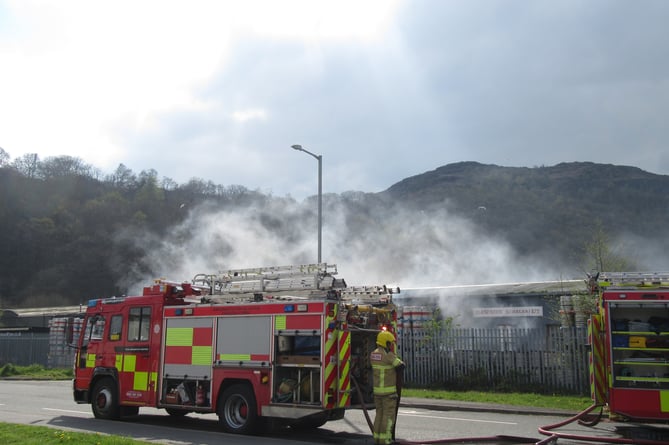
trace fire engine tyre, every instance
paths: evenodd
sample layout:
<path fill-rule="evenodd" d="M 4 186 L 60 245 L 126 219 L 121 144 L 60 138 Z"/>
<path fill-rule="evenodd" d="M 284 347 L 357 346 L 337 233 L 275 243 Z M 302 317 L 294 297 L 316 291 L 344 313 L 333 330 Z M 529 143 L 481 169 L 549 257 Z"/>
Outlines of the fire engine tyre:
<path fill-rule="evenodd" d="M 171 408 L 166 408 L 166 411 L 170 416 L 175 417 L 182 417 L 187 415 L 190 411 L 185 410 L 181 409 Z"/>
<path fill-rule="evenodd" d="M 121 417 L 126 417 L 137 416 L 139 413 L 139 407 L 137 406 L 122 406 L 120 409 L 120 413 Z"/>
<path fill-rule="evenodd" d="M 255 430 L 259 423 L 256 400 L 252 390 L 247 384 L 236 384 L 226 389 L 221 395 L 219 400 L 217 412 L 219 419 L 219 423 L 226 432 L 240 434 L 252 434 L 262 432 Z"/>
<path fill-rule="evenodd" d="M 321 413 L 302 418 L 290 424 L 293 429 L 302 430 L 316 429 L 324 425 L 329 419 L 328 413 Z"/>
<path fill-rule="evenodd" d="M 118 399 L 118 391 L 116 382 L 112 378 L 106 377 L 99 380 L 94 387 L 91 400 L 92 410 L 95 417 L 99 419 L 105 419 L 116 420 L 120 418 L 120 407 Z"/>

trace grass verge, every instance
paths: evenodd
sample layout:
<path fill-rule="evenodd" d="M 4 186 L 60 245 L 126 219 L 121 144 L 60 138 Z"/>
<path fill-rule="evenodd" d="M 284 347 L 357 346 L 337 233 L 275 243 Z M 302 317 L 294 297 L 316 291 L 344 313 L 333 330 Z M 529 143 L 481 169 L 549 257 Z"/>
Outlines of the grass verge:
<path fill-rule="evenodd" d="M 546 408 L 557 408 L 579 412 L 587 408 L 592 404 L 592 400 L 588 397 L 578 396 L 556 395 L 546 395 L 530 393 L 502 393 L 471 391 L 452 391 L 425 389 L 416 389 L 404 388 L 402 391 L 402 397 L 413 397 L 422 398 L 474 402 Z"/>
<path fill-rule="evenodd" d="M 0 422 L 0 436 L 4 445 L 46 445 L 61 444 L 65 443 L 73 445 L 136 445 L 149 443 L 120 436 L 103 435 L 96 433 L 83 433 L 60 430 L 44 426 L 33 426 Z"/>
<path fill-rule="evenodd" d="M 559 408 L 578 412 L 590 406 L 592 402 L 589 397 L 558 395 L 546 395 L 527 393 L 496 393 L 476 391 L 450 391 L 442 390 L 403 388 L 402 397 L 410 397 L 484 403 L 547 408 Z M 3 444 L 12 445 L 16 444 L 41 445 L 61 444 L 66 443 L 74 445 L 84 444 L 105 445 L 136 445 L 148 443 L 120 436 L 110 436 L 94 433 L 84 433 L 65 431 L 42 426 L 22 425 L 0 422 L 0 434 Z M 50 380 L 69 379 L 73 378 L 72 369 L 45 369 L 42 365 L 20 366 L 7 364 L 0 368 L 0 378 L 26 378 Z"/>
<path fill-rule="evenodd" d="M 536 407 L 543 408 L 559 408 L 578 412 L 590 406 L 592 402 L 589 397 L 560 395 L 546 395 L 531 393 L 501 393 L 477 391 L 453 391 L 429 389 L 414 389 L 405 387 L 402 391 L 403 397 L 411 397 L 448 400 Z M 73 372 L 71 368 L 65 369 L 47 369 L 40 365 L 20 366 L 6 364 L 0 368 L 0 378 L 25 378 L 51 380 L 73 379 Z"/>
<path fill-rule="evenodd" d="M 11 377 L 38 379 L 49 380 L 65 380 L 73 378 L 73 368 L 64 369 L 60 368 L 48 369 L 41 365 L 35 364 L 27 366 L 19 366 L 8 363 L 0 367 L 0 378 L 13 378 Z"/>

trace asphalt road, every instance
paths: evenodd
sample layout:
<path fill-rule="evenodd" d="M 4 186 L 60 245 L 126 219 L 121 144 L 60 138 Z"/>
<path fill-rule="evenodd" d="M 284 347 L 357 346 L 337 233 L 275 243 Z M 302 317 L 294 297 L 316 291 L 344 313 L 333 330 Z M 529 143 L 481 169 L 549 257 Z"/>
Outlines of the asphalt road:
<path fill-rule="evenodd" d="M 185 445 L 190 444 L 204 445 L 225 443 L 229 445 L 268 444 L 303 444 L 307 443 L 361 445 L 373 444 L 362 410 L 347 411 L 345 418 L 312 431 L 298 432 L 291 429 L 280 429 L 259 437 L 230 435 L 220 431 L 215 415 L 190 415 L 180 419 L 171 418 L 163 410 L 142 408 L 139 415 L 122 421 L 107 421 L 94 419 L 89 405 L 78 405 L 72 401 L 71 381 L 44 381 L 0 380 L 0 421 L 46 426 L 69 430 L 107 434 L 118 434 L 156 443 Z M 507 436 L 534 438 L 538 441 L 547 437 L 538 432 L 539 427 L 560 422 L 570 417 L 573 413 L 557 410 L 535 410 L 524 408 L 430 401 L 423 399 L 404 399 L 399 411 L 396 438 L 415 442 L 472 437 Z M 568 434 L 583 434 L 613 437 L 617 426 L 605 421 L 594 428 L 586 428 L 574 423 L 559 430 Z M 570 445 L 590 442 L 569 441 L 560 439 L 559 444 Z"/>

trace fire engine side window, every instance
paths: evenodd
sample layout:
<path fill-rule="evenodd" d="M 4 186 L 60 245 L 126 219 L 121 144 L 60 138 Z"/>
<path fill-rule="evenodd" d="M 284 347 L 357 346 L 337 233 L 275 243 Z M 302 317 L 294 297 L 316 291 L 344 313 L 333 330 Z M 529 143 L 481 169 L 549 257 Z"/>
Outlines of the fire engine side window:
<path fill-rule="evenodd" d="M 148 341 L 149 338 L 151 307 L 139 307 L 137 308 L 131 308 L 128 323 L 128 341 Z"/>
<path fill-rule="evenodd" d="M 110 320 L 109 339 L 111 341 L 117 341 L 121 339 L 122 325 L 123 320 L 122 315 L 113 315 Z"/>

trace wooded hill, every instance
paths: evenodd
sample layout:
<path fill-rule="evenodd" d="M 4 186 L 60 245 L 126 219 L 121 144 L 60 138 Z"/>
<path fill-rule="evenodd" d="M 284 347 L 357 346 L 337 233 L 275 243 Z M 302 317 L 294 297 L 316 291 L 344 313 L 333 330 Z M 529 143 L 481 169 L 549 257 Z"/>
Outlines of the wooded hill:
<path fill-rule="evenodd" d="M 175 235 L 174 228 L 192 216 L 193 209 L 230 212 L 253 209 L 255 219 L 266 232 L 287 244 L 299 244 L 298 224 L 310 225 L 315 219 L 314 197 L 299 203 L 289 197 L 268 196 L 239 185 L 223 186 L 196 179 L 180 185 L 152 170 L 136 174 L 122 165 L 113 173 L 104 175 L 75 158 L 64 156 L 41 160 L 27 155 L 15 161 L 0 163 L 0 307 L 50 306 L 78 304 L 94 297 L 126 294 L 126 284 L 144 276 L 161 277 L 162 273 L 147 258 L 147 249 L 159 245 L 165 237 L 189 238 L 194 235 L 184 228 Z M 466 162 L 448 165 L 401 181 L 381 193 L 350 192 L 324 195 L 326 216 L 344 232 L 338 238 L 340 245 L 384 244 L 384 249 L 392 252 L 396 234 L 412 223 L 413 216 L 436 219 L 453 214 L 481 232 L 505 239 L 520 255 L 540 254 L 559 264 L 574 264 L 574 270 L 583 266 L 584 247 L 599 230 L 614 244 L 624 239 L 647 240 L 654 250 L 652 256 L 636 251 L 629 255 L 639 267 L 669 268 L 664 250 L 668 249 L 669 176 L 655 175 L 636 168 L 588 163 L 564 163 L 552 167 L 516 168 Z M 283 262 L 311 262 L 300 249 Z M 387 229 L 400 210 L 407 225 Z M 218 236 L 218 253 L 231 251 L 224 236 Z M 219 260 L 217 264 L 236 268 Z"/>
<path fill-rule="evenodd" d="M 472 162 L 461 162 L 440 167 L 435 170 L 400 181 L 381 194 L 392 200 L 404 203 L 416 209 L 432 209 L 444 205 L 470 218 L 487 231 L 502 235 L 522 254 L 542 252 L 567 261 L 580 260 L 583 248 L 601 231 L 612 244 L 611 248 L 624 249 L 619 254 L 628 258 L 631 267 L 668 267 L 667 255 L 669 227 L 666 223 L 669 213 L 669 176 L 652 174 L 635 167 L 619 166 L 586 162 L 561 163 L 555 166 L 527 168 L 503 167 Z M 655 259 L 638 250 L 639 242 L 655 246 Z"/>

